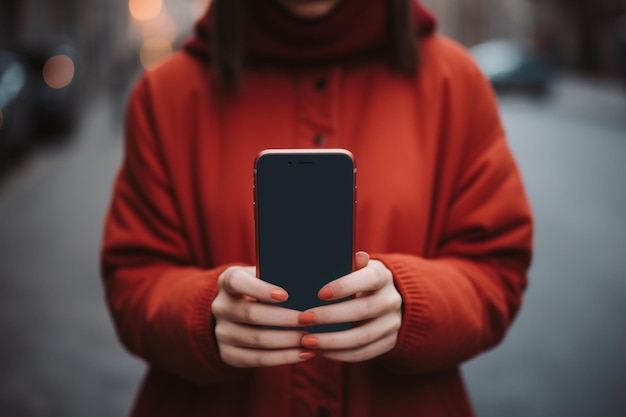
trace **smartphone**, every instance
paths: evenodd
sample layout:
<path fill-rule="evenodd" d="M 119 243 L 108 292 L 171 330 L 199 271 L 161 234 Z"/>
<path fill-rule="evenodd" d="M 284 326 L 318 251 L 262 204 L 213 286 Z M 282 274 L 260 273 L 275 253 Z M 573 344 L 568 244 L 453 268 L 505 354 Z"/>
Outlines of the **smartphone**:
<path fill-rule="evenodd" d="M 326 284 L 353 271 L 356 189 L 356 168 L 353 156 L 349 151 L 342 149 L 288 149 L 274 150 L 264 150 L 257 156 L 254 166 L 254 181 L 257 264 L 257 277 L 286 289 L 289 295 L 288 301 L 278 304 L 287 308 L 302 311 L 328 303 L 319 299 L 316 294 Z M 346 330 L 351 327 L 350 322 L 330 325 L 312 326 L 306 329 L 313 332 Z"/>

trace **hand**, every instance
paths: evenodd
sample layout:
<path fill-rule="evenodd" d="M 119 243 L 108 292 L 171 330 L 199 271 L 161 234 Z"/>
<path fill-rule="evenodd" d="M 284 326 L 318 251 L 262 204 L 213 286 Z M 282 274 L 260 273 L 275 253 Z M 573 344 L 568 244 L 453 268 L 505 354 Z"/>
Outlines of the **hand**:
<path fill-rule="evenodd" d="M 278 330 L 266 329 L 260 326 L 299 327 L 298 317 L 300 312 L 257 302 L 257 300 L 265 302 L 284 302 L 289 295 L 281 288 L 256 278 L 254 267 L 230 267 L 223 272 L 218 280 L 218 293 L 212 304 L 212 312 L 216 320 L 215 333 L 221 357 L 224 362 L 234 367 L 258 367 L 280 365 L 295 363 L 312 358 L 314 353 L 301 347 L 301 339 L 307 332 L 296 330 Z"/>
<path fill-rule="evenodd" d="M 332 282 L 322 288 L 317 295 L 324 300 L 335 300 L 350 296 L 356 296 L 347 301 L 314 308 L 300 314 L 299 319 L 300 323 L 306 325 L 351 322 L 359 324 L 346 331 L 323 333 L 302 336 L 302 346 L 309 349 L 316 349 L 318 354 L 327 358 L 347 362 L 362 362 L 379 356 L 389 351 L 395 346 L 402 319 L 402 298 L 395 287 L 392 274 L 381 261 L 370 260 L 367 252 L 357 252 L 355 259 L 356 271 Z"/>

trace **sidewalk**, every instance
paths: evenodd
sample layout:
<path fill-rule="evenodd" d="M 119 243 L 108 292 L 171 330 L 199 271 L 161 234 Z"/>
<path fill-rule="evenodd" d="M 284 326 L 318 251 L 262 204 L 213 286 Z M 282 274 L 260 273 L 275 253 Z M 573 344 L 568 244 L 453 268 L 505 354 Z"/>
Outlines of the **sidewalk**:
<path fill-rule="evenodd" d="M 42 148 L 34 153 L 4 182 L 0 194 L 0 340 L 0 415 L 16 417 L 44 416 L 75 417 L 84 416 L 105 417 L 126 416 L 144 366 L 125 352 L 117 341 L 104 304 L 98 269 L 98 251 L 102 222 L 108 201 L 112 179 L 121 154 L 121 142 L 118 129 L 112 127 L 108 100 L 101 97 L 88 106 L 85 117 L 74 138 L 57 147 Z"/>

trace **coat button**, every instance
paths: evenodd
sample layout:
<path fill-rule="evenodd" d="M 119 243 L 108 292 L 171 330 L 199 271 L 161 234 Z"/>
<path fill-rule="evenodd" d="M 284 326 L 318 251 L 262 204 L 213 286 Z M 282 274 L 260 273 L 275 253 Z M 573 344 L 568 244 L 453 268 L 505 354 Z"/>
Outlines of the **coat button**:
<path fill-rule="evenodd" d="M 331 417 L 331 413 L 329 409 L 326 407 L 320 407 L 318 410 L 317 416 L 320 417 Z"/>
<path fill-rule="evenodd" d="M 324 144 L 326 139 L 324 135 L 320 134 L 318 134 L 314 136 L 313 141 L 315 145 L 320 146 Z"/>
<path fill-rule="evenodd" d="M 323 91 L 326 87 L 328 83 L 326 78 L 320 78 L 315 82 L 314 86 L 315 90 L 319 92 Z"/>

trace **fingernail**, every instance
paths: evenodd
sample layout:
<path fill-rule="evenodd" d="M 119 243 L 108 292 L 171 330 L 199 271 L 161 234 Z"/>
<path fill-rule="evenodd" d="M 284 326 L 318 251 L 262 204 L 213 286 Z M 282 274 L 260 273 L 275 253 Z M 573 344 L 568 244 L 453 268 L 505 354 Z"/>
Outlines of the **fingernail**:
<path fill-rule="evenodd" d="M 286 292 L 282 290 L 274 289 L 276 290 L 272 290 L 271 294 L 271 298 L 278 301 L 282 301 L 280 302 L 287 300 L 288 296 Z"/>
<path fill-rule="evenodd" d="M 300 314 L 299 318 L 299 322 L 302 324 L 311 324 L 315 323 L 315 317 L 314 313 L 310 312 L 304 312 Z"/>
<path fill-rule="evenodd" d="M 315 353 L 310 351 L 304 351 L 299 354 L 300 359 L 305 360 L 312 359 L 315 355 Z"/>
<path fill-rule="evenodd" d="M 302 338 L 301 342 L 304 347 L 309 348 L 314 348 L 318 346 L 318 341 L 317 337 L 313 336 L 306 336 Z"/>
<path fill-rule="evenodd" d="M 328 300 L 333 298 L 334 296 L 334 292 L 332 288 L 328 286 L 324 286 L 320 291 L 319 290 L 318 297 L 323 300 Z"/>

